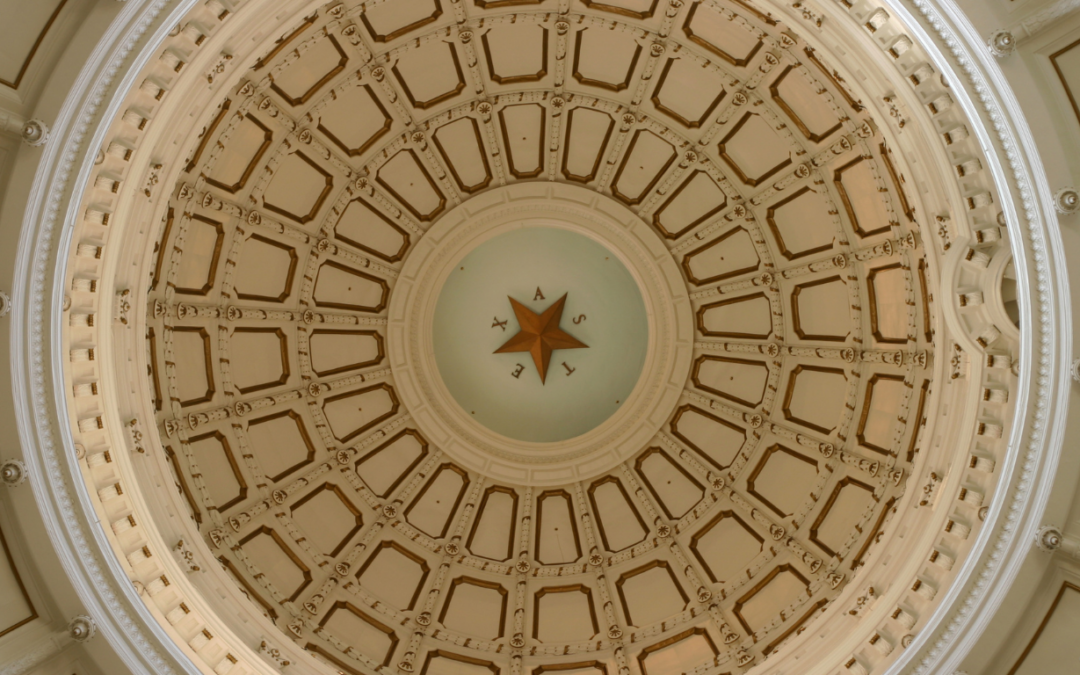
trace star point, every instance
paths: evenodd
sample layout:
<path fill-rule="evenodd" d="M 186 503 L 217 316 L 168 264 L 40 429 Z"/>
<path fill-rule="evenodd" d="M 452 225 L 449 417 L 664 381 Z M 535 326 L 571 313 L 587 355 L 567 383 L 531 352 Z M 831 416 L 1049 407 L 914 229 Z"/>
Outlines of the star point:
<path fill-rule="evenodd" d="M 546 376 L 553 350 L 588 348 L 586 344 L 568 334 L 559 327 L 568 292 L 542 312 L 538 314 L 512 297 L 508 297 L 520 327 L 519 331 L 493 353 L 529 352 L 532 357 L 542 381 L 546 385 Z"/>

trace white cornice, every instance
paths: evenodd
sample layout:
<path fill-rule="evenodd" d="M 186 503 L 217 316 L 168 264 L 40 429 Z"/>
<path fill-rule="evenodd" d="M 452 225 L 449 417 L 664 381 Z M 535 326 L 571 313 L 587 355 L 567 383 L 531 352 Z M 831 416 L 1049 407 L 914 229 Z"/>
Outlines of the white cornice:
<path fill-rule="evenodd" d="M 77 201 L 64 203 L 65 198 L 85 184 L 94 161 L 87 148 L 99 147 L 107 126 L 98 126 L 89 140 L 87 134 L 98 119 L 111 119 L 124 96 L 116 94 L 131 89 L 137 74 L 178 19 L 196 4 L 196 0 L 134 0 L 127 2 L 87 60 L 63 104 L 52 129 L 52 142 L 45 147 L 28 200 L 18 250 L 14 287 L 11 344 L 14 401 L 21 440 L 33 490 L 48 535 L 77 594 L 103 634 L 131 672 L 148 675 L 198 671 L 156 621 L 125 577 L 98 524 L 89 522 L 95 512 L 82 480 L 70 478 L 80 474 L 69 431 L 55 419 L 56 401 L 50 404 L 50 395 L 63 397 L 51 384 L 62 380 L 61 361 L 49 356 L 59 348 L 57 327 L 63 303 L 63 291 L 51 283 L 58 225 L 69 222 Z M 125 77 L 118 83 L 114 79 L 126 65 Z M 72 182 L 72 170 L 81 159 L 78 173 Z M 131 54 L 142 40 L 142 48 Z M 171 12 L 161 14 L 171 4 Z M 110 105 L 100 110 L 106 99 Z"/>
<path fill-rule="evenodd" d="M 1071 321 L 1065 262 L 1059 233 L 1053 226 L 1053 198 L 1032 136 L 1019 105 L 1002 72 L 967 17 L 952 0 L 888 0 L 889 6 L 918 38 L 940 70 L 958 75 L 953 94 L 970 118 L 982 120 L 995 132 L 978 125 L 974 130 L 994 164 L 990 169 L 1000 194 L 1012 197 L 1002 207 L 1006 212 L 1016 264 L 1018 288 L 1027 289 L 1027 302 L 1021 302 L 1021 364 L 1017 422 L 1010 439 L 1005 472 L 1013 481 L 992 505 L 987 520 L 997 525 L 982 531 L 956 583 L 931 619 L 930 625 L 888 671 L 895 674 L 911 667 L 914 673 L 949 672 L 960 665 L 998 609 L 1028 554 L 1048 500 L 1063 441 L 1065 418 L 1060 409 L 1068 402 L 1069 370 L 1060 365 L 1070 360 L 1068 332 Z"/>

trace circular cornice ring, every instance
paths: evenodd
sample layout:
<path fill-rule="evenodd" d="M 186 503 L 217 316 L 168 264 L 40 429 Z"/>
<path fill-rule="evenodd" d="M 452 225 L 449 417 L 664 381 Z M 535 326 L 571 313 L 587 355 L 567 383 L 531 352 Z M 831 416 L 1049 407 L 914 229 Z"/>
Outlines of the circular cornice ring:
<path fill-rule="evenodd" d="M 954 669 L 973 645 L 1031 549 L 1031 540 L 1047 501 L 1060 448 L 1069 373 L 1059 365 L 1068 359 L 1068 292 L 1058 231 L 1050 226 L 1054 203 L 1026 122 L 1000 71 L 988 60 L 982 41 L 957 8 L 946 0 L 886 3 L 931 53 L 938 68 L 952 79 L 959 101 L 973 120 L 981 120 L 978 133 L 993 160 L 990 169 L 1001 191 L 1026 302 L 1021 303 L 1023 343 L 1018 418 L 1010 440 L 1010 461 L 1001 467 L 1002 485 L 973 552 L 938 611 L 887 672 L 898 672 L 917 663 L 918 672 Z M 53 275 L 48 264 L 70 241 L 54 236 L 59 221 L 75 220 L 76 198 L 86 181 L 111 114 L 84 145 L 102 100 L 112 96 L 112 114 L 134 82 L 130 76 L 120 85 L 112 80 L 166 2 L 130 1 L 87 65 L 56 120 L 54 141 L 47 146 L 28 201 L 13 292 L 16 301 L 12 327 L 12 359 L 19 424 L 35 494 L 53 544 L 87 609 L 103 623 L 102 632 L 134 672 L 173 672 L 173 667 L 198 672 L 150 611 L 140 601 L 98 525 L 88 518 L 95 506 L 82 483 L 70 432 L 56 429 L 56 409 L 64 409 L 60 364 L 48 362 L 62 350 L 63 261 Z M 129 67 L 133 73 L 157 52 L 170 25 L 195 3 L 183 2 L 161 23 Z M 83 163 L 72 194 L 68 184 L 77 161 Z"/>
<path fill-rule="evenodd" d="M 519 183 L 484 193 L 451 211 L 426 232 L 421 244 L 406 261 L 395 286 L 389 309 L 388 354 L 401 397 L 421 430 L 451 456 L 473 470 L 495 478 L 531 485 L 554 485 L 587 479 L 625 461 L 652 439 L 676 405 L 689 372 L 692 356 L 693 320 L 689 296 L 673 258 L 654 232 L 627 208 L 594 191 L 566 184 L 551 184 L 538 191 L 535 184 Z M 437 374 L 431 331 L 439 291 L 450 271 L 475 246 L 503 232 L 541 221 L 597 240 L 621 259 L 639 284 L 649 317 L 649 347 L 642 376 L 626 403 L 595 430 L 556 445 L 515 441 L 491 431 L 465 416 Z"/>

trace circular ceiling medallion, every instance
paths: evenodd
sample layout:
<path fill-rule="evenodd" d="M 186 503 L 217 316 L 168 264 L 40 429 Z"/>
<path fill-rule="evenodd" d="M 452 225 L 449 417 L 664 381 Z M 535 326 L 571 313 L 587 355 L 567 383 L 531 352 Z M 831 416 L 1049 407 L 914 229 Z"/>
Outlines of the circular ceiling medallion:
<path fill-rule="evenodd" d="M 591 238 L 560 226 L 558 221 L 527 220 L 520 227 L 479 244 L 453 267 L 439 294 L 435 310 L 432 339 L 438 371 L 444 385 L 464 411 L 490 430 L 518 441 L 552 443 L 575 438 L 599 426 L 625 403 L 638 381 L 647 355 L 649 329 L 644 300 L 632 274 L 614 253 Z"/>
<path fill-rule="evenodd" d="M 633 455 L 652 437 L 673 410 L 690 367 L 692 324 L 689 298 L 673 260 L 652 230 L 628 209 L 597 193 L 569 185 L 534 186 L 509 186 L 472 199 L 433 226 L 404 265 L 390 303 L 389 355 L 402 398 L 420 429 L 455 459 L 486 475 L 538 486 L 595 476 Z"/>

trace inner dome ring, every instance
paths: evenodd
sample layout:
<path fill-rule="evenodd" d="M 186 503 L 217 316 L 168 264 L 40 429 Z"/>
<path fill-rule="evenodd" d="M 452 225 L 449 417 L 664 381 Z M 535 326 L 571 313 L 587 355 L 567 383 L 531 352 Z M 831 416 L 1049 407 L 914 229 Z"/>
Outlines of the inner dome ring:
<path fill-rule="evenodd" d="M 640 450 L 655 434 L 675 406 L 692 358 L 692 316 L 689 297 L 676 265 L 656 235 L 631 211 L 592 191 L 567 185 L 545 186 L 539 194 L 536 186 L 512 185 L 480 195 L 447 214 L 426 233 L 422 243 L 406 260 L 389 306 L 388 354 L 402 400 L 420 429 L 458 461 L 486 475 L 533 485 L 554 485 L 588 478 L 611 468 Z M 648 319 L 648 347 L 640 378 L 625 403 L 605 421 L 584 434 L 558 443 L 535 443 L 512 439 L 487 429 L 460 408 L 439 376 L 432 341 L 432 326 L 439 294 L 449 274 L 470 251 L 499 234 L 538 223 L 585 235 L 616 255 L 639 284 Z"/>

